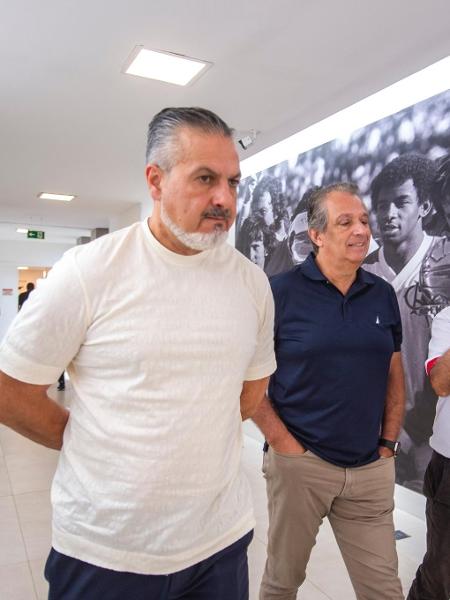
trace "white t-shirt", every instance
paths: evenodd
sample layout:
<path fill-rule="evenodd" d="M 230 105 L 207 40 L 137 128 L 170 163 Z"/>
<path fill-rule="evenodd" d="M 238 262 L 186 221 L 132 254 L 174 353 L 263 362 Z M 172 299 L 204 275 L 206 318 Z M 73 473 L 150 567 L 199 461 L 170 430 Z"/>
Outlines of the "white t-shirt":
<path fill-rule="evenodd" d="M 450 396 L 438 398 L 436 410 L 436 415 L 433 427 L 433 434 L 430 439 L 430 445 L 436 452 L 450 459 Z M 445 353 L 450 347 L 450 306 L 440 312 L 434 319 L 432 325 L 432 335 L 429 346 L 429 354 L 425 366 L 428 373 L 435 361 Z"/>
<path fill-rule="evenodd" d="M 18 380 L 34 384 L 52 384 L 67 365 L 75 392 L 52 490 L 53 516 L 53 547 L 64 554 L 113 570 L 150 574 L 167 574 L 189 567 L 236 541 L 254 526 L 250 487 L 240 468 L 242 439 L 240 397 L 243 381 L 264 378 L 276 369 L 273 347 L 273 297 L 265 274 L 228 244 L 191 256 L 176 255 L 157 242 L 145 221 L 68 251 L 35 291 L 9 328 L 0 350 L 0 369 Z"/>

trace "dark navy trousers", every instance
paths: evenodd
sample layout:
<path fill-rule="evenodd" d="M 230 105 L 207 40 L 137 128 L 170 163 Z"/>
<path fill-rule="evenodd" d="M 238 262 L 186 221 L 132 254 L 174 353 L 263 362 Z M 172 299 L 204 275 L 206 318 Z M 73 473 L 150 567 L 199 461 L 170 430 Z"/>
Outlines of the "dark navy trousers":
<path fill-rule="evenodd" d="M 247 548 L 253 537 L 252 530 L 239 540 L 223 550 L 200 562 L 181 571 L 168 575 L 145 575 L 115 571 L 95 566 L 62 554 L 52 548 L 45 567 L 45 576 L 50 586 L 48 600 L 248 600 L 249 594 Z"/>

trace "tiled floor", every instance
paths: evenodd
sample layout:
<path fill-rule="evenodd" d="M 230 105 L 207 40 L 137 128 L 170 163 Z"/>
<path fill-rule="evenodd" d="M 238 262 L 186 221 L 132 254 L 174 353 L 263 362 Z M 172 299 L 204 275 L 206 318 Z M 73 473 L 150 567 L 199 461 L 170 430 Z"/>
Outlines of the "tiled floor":
<path fill-rule="evenodd" d="M 0 600 L 44 600 L 47 595 L 46 583 L 42 575 L 45 561 L 50 547 L 50 528 L 51 512 L 49 498 L 50 484 L 59 453 L 41 447 L 0 425 Z M 353 600 L 355 596 L 328 522 L 322 526 L 308 567 L 307 579 L 297 597 L 307 600 Z M 250 600 L 257 600 L 259 583 L 264 566 L 267 524 L 268 523 L 264 482 L 260 471 L 261 463 L 261 444 L 246 435 L 243 462 L 252 486 L 257 522 L 254 540 L 249 550 L 250 580 Z M 395 516 L 396 528 L 411 534 L 410 538 L 400 540 L 397 544 L 400 566 L 400 573 L 404 589 L 408 589 L 425 547 L 425 528 L 423 520 L 396 509 Z M 68 400 L 70 392 L 62 393 L 52 391 L 52 396 L 64 402 Z"/>

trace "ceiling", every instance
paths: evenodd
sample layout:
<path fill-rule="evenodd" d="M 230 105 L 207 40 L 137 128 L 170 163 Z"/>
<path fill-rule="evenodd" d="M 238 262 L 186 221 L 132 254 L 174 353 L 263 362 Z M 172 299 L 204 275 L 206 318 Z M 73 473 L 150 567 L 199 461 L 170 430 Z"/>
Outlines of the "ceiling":
<path fill-rule="evenodd" d="M 7 230 L 8 239 L 14 239 L 14 224 L 53 227 L 58 235 L 72 227 L 77 230 L 108 226 L 111 218 L 147 200 L 144 172 L 145 135 L 149 119 L 167 105 L 201 105 L 216 111 L 235 129 L 261 131 L 255 144 L 240 154 L 243 158 L 450 54 L 450 5 L 448 0 L 430 0 L 426 3 L 407 0 L 226 0 L 90 0 L 17 0 L 1 4 L 0 39 L 1 86 L 0 101 L 0 239 Z M 137 45 L 174 52 L 213 62 L 214 66 L 191 86 L 185 88 L 121 74 L 122 65 L 133 48 Z M 70 204 L 38 200 L 37 193 L 45 191 L 77 195 Z"/>

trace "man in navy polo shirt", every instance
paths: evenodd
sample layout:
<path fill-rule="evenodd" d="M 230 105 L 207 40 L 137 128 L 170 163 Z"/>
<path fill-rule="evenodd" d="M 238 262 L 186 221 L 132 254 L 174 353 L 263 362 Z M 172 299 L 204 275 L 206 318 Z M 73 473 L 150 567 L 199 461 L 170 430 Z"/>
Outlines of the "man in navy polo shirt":
<path fill-rule="evenodd" d="M 393 522 L 394 456 L 398 448 L 397 440 L 404 413 L 404 380 L 400 349 L 402 335 L 399 309 L 393 288 L 379 277 L 359 268 L 368 250 L 370 238 L 369 217 L 353 184 L 337 184 L 316 190 L 310 199 L 308 209 L 308 228 L 314 251 L 303 263 L 271 280 L 276 305 L 275 328 L 275 347 L 278 367 L 270 382 L 269 393 L 253 418 L 267 439 L 264 463 L 269 509 L 268 555 L 260 593 L 260 600 L 294 600 L 303 581 L 308 560 L 323 518 L 328 516 L 343 556 L 358 600 L 401 600 L 403 596 L 398 574 Z"/>

